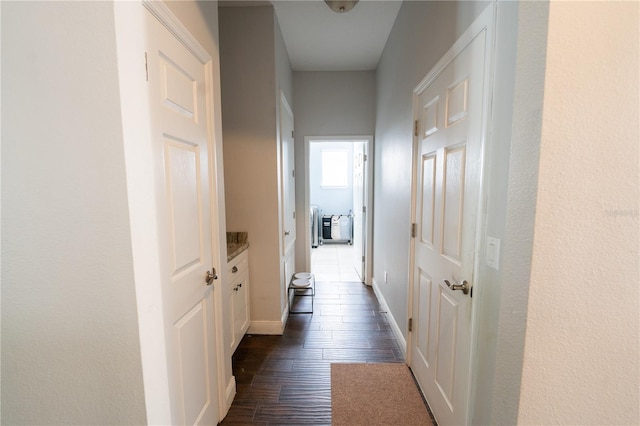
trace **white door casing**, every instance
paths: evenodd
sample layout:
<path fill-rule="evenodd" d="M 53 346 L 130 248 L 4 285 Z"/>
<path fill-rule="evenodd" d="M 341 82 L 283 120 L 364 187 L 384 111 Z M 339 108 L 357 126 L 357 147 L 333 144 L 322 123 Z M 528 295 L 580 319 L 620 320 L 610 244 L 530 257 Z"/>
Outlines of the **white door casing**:
<path fill-rule="evenodd" d="M 293 113 L 282 91 L 280 94 L 280 141 L 281 145 L 280 149 L 281 159 L 281 201 L 282 239 L 282 255 L 284 255 L 290 250 L 296 239 L 295 200 L 295 173 L 294 140 L 293 132 L 294 130 L 294 122 Z"/>
<path fill-rule="evenodd" d="M 291 277 L 295 271 L 296 214 L 295 207 L 295 184 L 296 180 L 295 171 L 294 126 L 293 112 L 283 92 L 280 91 L 279 109 L 280 113 L 279 169 L 280 173 L 280 186 L 279 190 L 280 200 L 280 214 L 282 238 L 280 255 L 282 288 L 281 309 L 284 316 L 289 302 L 287 288 Z"/>
<path fill-rule="evenodd" d="M 413 221 L 417 226 L 412 248 L 411 314 L 413 326 L 409 341 L 410 364 L 438 423 L 442 425 L 469 424 L 469 392 L 472 373 L 471 368 L 473 325 L 472 300 L 481 201 L 483 148 L 486 125 L 488 61 L 489 48 L 488 35 L 491 7 L 472 25 L 415 90 L 415 117 L 417 125 L 414 159 Z M 462 285 L 466 280 L 470 293 L 464 294 L 462 290 L 454 290 L 449 286 Z"/>
<path fill-rule="evenodd" d="M 364 154 L 367 159 L 363 165 L 363 202 L 365 207 L 372 205 L 373 169 L 372 155 L 373 145 L 373 136 L 369 135 L 361 135 L 341 136 L 337 136 L 304 136 L 304 143 L 305 148 L 304 161 L 306 165 L 304 179 L 304 204 L 306 211 L 309 211 L 310 205 L 310 164 L 311 160 L 310 156 L 311 144 L 318 142 L 343 142 L 355 144 L 364 143 Z M 362 247 L 364 259 L 362 270 L 362 282 L 370 286 L 372 271 L 372 239 L 373 225 L 372 220 L 368 219 L 367 213 L 362 216 Z M 310 233 L 305 233 L 304 245 L 306 270 L 310 270 L 311 266 L 311 248 Z M 305 229 L 310 229 L 311 223 L 307 214 L 302 221 L 305 225 Z M 356 244 L 355 233 L 354 229 L 354 244 Z M 354 223 L 358 219 L 354 218 Z"/>
<path fill-rule="evenodd" d="M 159 241 L 162 264 L 162 282 L 170 389 L 172 422 L 183 424 L 216 424 L 219 419 L 218 377 L 214 287 L 219 281 L 206 282 L 206 274 L 213 269 L 211 192 L 212 174 L 209 152 L 213 147 L 210 122 L 212 114 L 211 60 L 203 50 L 184 28 L 171 31 L 150 12 L 145 12 L 147 36 L 146 54 L 147 58 L 149 104 L 153 162 L 155 166 L 156 193 L 160 233 Z"/>
<path fill-rule="evenodd" d="M 353 262 L 354 268 L 361 281 L 365 283 L 364 262 L 366 227 L 364 208 L 365 208 L 365 163 L 366 155 L 365 142 L 353 142 L 354 151 L 353 156 L 353 234 L 352 243 L 354 248 L 353 253 Z"/>

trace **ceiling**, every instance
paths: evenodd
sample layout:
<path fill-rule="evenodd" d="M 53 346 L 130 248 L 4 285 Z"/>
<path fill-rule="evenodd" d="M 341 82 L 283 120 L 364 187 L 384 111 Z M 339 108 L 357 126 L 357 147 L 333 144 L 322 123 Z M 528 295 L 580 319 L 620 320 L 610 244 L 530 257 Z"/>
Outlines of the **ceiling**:
<path fill-rule="evenodd" d="M 329 8 L 323 0 L 271 0 L 285 41 L 293 71 L 352 71 L 376 69 L 379 60 L 401 5 L 402 0 L 360 0 L 351 11 L 344 13 L 336 13 Z M 219 2 L 223 5 L 243 6 L 262 5 L 269 2 L 242 1 Z"/>

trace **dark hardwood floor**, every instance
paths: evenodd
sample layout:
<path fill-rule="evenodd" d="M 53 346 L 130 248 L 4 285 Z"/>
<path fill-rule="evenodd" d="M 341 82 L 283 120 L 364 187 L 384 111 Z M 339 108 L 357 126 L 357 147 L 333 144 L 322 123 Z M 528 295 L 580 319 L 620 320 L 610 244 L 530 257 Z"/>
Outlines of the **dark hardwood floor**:
<path fill-rule="evenodd" d="M 237 386 L 237 395 L 222 425 L 274 425 L 297 424 L 331 425 L 331 396 L 330 363 L 345 363 L 404 362 L 404 358 L 391 330 L 387 318 L 371 288 L 360 283 L 334 282 L 317 282 L 313 314 L 290 314 L 283 336 L 269 336 L 245 335 L 233 357 L 233 369 Z M 310 303 L 309 298 L 296 298 L 302 303 Z"/>

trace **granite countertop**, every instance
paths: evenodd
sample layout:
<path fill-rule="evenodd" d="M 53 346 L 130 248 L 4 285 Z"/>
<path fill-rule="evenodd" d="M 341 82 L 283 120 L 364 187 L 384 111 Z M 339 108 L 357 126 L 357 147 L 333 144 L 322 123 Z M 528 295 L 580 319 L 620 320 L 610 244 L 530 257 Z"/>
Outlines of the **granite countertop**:
<path fill-rule="evenodd" d="M 248 236 L 248 232 L 226 232 L 227 248 L 227 262 L 229 262 L 240 254 L 249 247 Z"/>

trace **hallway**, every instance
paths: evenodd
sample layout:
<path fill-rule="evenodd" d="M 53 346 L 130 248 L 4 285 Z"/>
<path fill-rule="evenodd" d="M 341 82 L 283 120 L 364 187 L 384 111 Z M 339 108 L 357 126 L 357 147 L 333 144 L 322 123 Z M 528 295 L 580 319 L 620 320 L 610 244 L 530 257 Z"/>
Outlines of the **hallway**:
<path fill-rule="evenodd" d="M 318 282 L 327 282 L 331 281 L 338 282 L 360 282 L 360 279 L 356 273 L 353 265 L 354 249 L 354 245 L 325 243 L 311 250 L 311 270 L 315 275 Z"/>
<path fill-rule="evenodd" d="M 283 336 L 271 336 L 245 335 L 233 357 L 233 373 L 236 379 L 237 394 L 232 406 L 222 424 L 258 424 L 262 425 L 283 424 L 331 424 L 331 396 L 330 363 L 372 363 L 385 362 L 400 363 L 405 361 L 391 330 L 385 312 L 380 312 L 380 306 L 372 288 L 357 282 L 316 282 L 314 314 L 290 314 Z"/>

